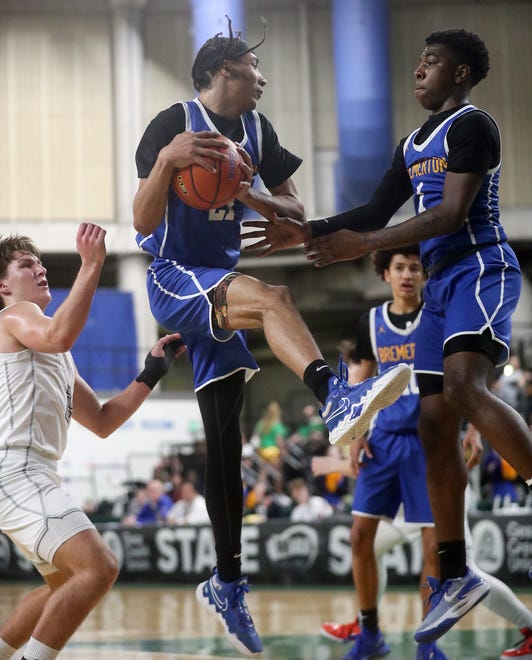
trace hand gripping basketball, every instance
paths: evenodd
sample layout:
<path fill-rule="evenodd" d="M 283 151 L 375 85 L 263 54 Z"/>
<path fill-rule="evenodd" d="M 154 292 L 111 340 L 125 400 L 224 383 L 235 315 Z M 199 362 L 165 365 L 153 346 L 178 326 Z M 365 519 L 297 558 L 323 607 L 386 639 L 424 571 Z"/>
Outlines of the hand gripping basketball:
<path fill-rule="evenodd" d="M 194 208 L 204 210 L 218 208 L 233 200 L 244 177 L 240 164 L 242 159 L 234 142 L 221 135 L 219 139 L 227 143 L 227 148 L 214 148 L 225 154 L 226 160 L 220 160 L 210 159 L 216 169 L 214 173 L 209 171 L 197 164 L 192 164 L 184 168 L 177 169 L 172 179 L 172 188 L 180 199 L 186 204 Z"/>

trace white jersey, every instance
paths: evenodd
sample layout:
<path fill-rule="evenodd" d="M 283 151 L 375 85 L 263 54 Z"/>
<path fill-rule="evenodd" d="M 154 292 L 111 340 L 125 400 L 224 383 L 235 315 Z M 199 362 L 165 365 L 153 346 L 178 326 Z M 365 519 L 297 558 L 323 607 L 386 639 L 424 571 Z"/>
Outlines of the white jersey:
<path fill-rule="evenodd" d="M 22 450 L 28 459 L 33 454 L 45 459 L 48 464 L 59 461 L 65 449 L 68 429 L 72 414 L 72 402 L 75 374 L 74 362 L 70 353 L 41 353 L 26 349 L 15 353 L 0 353 L 0 467 L 14 467 L 16 455 Z"/>

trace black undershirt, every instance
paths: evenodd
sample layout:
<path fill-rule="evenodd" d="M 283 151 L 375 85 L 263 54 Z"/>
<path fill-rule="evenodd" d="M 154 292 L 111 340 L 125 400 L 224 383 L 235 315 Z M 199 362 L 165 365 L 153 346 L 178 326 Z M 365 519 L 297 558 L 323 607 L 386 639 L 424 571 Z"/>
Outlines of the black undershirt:
<path fill-rule="evenodd" d="M 406 138 L 403 138 L 397 147 L 390 167 L 384 175 L 369 201 L 365 204 L 328 218 L 311 222 L 313 236 L 325 235 L 343 229 L 350 229 L 356 231 L 368 231 L 381 229 L 386 226 L 390 219 L 413 194 L 411 183 L 404 160 L 403 147 Z M 494 121 L 485 113 L 480 110 L 474 110 L 461 116 L 454 121 L 448 131 L 447 137 L 449 149 L 447 171 L 458 173 L 474 172 L 483 177 L 489 169 L 496 166 L 500 160 L 500 138 L 498 129 Z M 462 105 L 429 117 L 420 129 L 415 139 L 416 144 L 422 143 L 438 125 L 459 109 Z"/>
<path fill-rule="evenodd" d="M 160 112 L 148 125 L 142 137 L 136 152 L 136 161 L 138 177 L 143 179 L 148 177 L 157 159 L 159 151 L 170 142 L 176 135 L 185 131 L 186 127 L 185 113 L 181 103 L 177 103 Z M 272 125 L 264 115 L 258 113 L 260 119 L 262 136 L 262 159 L 258 167 L 258 171 L 265 185 L 269 189 L 274 188 L 290 178 L 300 165 L 302 160 L 280 145 L 277 135 Z M 218 115 L 205 108 L 210 118 L 221 134 L 235 141 L 241 141 L 244 137 L 241 117 L 231 119 Z"/>

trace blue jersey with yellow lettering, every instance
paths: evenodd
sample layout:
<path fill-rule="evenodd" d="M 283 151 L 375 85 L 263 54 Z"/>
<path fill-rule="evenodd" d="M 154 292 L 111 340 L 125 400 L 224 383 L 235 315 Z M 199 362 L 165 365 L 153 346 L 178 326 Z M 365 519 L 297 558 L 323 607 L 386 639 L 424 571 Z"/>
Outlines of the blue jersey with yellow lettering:
<path fill-rule="evenodd" d="M 427 268 L 459 255 L 476 245 L 489 245 L 506 241 L 506 235 L 499 221 L 499 204 L 498 189 L 500 162 L 485 174 L 479 191 L 470 208 L 464 225 L 457 232 L 427 239 L 421 243 L 421 256 L 423 264 Z M 405 164 L 412 184 L 416 213 L 420 213 L 441 203 L 447 167 L 448 148 L 447 133 L 455 120 L 466 113 L 479 110 L 474 105 L 466 105 L 458 110 L 438 125 L 422 144 L 417 145 L 414 141 L 419 129 L 414 130 L 406 139 L 403 148 Z"/>
<path fill-rule="evenodd" d="M 245 207 L 240 201 L 235 200 L 217 209 L 205 210 L 198 210 L 184 204 L 170 186 L 165 215 L 156 230 L 147 237 L 137 234 L 136 239 L 138 245 L 153 256 L 170 259 L 184 266 L 233 269 L 239 259 L 241 240 L 240 235 L 241 231 L 240 224 L 244 214 Z M 256 111 L 248 111 L 242 115 L 244 138 L 240 143 L 250 155 L 254 167 L 259 164 L 262 156 L 262 137 L 260 119 Z M 183 103 L 186 119 L 186 130 L 196 132 L 205 130 L 218 131 L 198 98 Z"/>
<path fill-rule="evenodd" d="M 405 328 L 396 327 L 391 321 L 388 312 L 388 308 L 391 303 L 387 301 L 384 305 L 370 309 L 369 322 L 370 335 L 373 352 L 380 372 L 387 368 L 402 362 L 413 366 L 415 354 L 416 333 L 421 315 L 421 309 L 413 322 L 408 324 Z M 417 433 L 417 426 L 419 415 L 419 392 L 414 373 L 412 373 L 411 381 L 397 401 L 392 405 L 380 411 L 374 422 L 374 426 L 383 431 L 398 434 L 403 434 Z"/>

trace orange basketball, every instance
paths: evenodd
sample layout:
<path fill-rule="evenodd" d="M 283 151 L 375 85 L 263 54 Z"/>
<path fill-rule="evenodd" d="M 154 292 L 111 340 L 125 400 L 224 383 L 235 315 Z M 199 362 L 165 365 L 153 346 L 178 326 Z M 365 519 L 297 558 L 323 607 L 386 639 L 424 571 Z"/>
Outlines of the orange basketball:
<path fill-rule="evenodd" d="M 227 156 L 225 161 L 210 159 L 216 170 L 215 174 L 210 172 L 197 164 L 193 164 L 187 167 L 176 170 L 171 182 L 173 190 L 184 203 L 194 208 L 203 210 L 219 208 L 234 199 L 239 185 L 243 178 L 243 172 L 240 166 L 242 159 L 234 142 L 221 135 L 220 139 L 226 141 L 228 148 L 216 148 Z"/>

